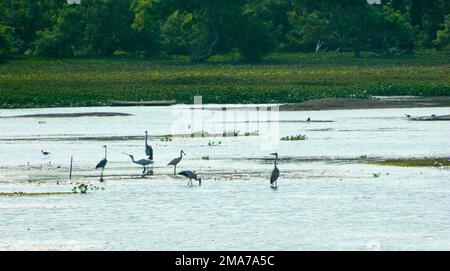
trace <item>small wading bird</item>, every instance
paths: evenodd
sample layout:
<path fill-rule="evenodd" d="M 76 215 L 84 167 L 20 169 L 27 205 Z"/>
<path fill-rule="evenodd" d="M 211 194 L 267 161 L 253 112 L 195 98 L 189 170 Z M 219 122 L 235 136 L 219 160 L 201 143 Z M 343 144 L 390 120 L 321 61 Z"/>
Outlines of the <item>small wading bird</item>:
<path fill-rule="evenodd" d="M 107 162 L 107 147 L 105 144 L 103 147 L 105 150 L 105 156 L 103 160 L 102 160 L 97 164 L 95 169 L 97 169 L 101 168 L 101 173 L 100 182 L 103 182 L 103 176 L 104 170 L 106 166 Z"/>
<path fill-rule="evenodd" d="M 143 170 L 142 175 L 143 178 L 146 172 L 148 173 L 148 169 L 147 166 L 153 164 L 154 162 L 152 160 L 148 159 L 141 159 L 136 161 L 134 158 L 134 156 L 129 154 L 124 153 L 124 154 L 129 156 L 131 159 L 133 163 L 143 166 Z"/>
<path fill-rule="evenodd" d="M 50 152 L 45 151 L 41 150 L 41 153 L 45 156 L 47 156 L 51 154 Z"/>
<path fill-rule="evenodd" d="M 273 189 L 277 189 L 278 187 L 277 180 L 280 174 L 280 172 L 278 168 L 277 167 L 278 153 L 273 153 L 270 155 L 274 155 L 275 157 L 274 164 L 274 168 L 271 175 L 270 180 L 271 188 Z"/>
<path fill-rule="evenodd" d="M 153 160 L 153 148 L 149 145 L 148 144 L 148 131 L 145 131 L 145 136 L 146 134 L 145 141 L 145 153 L 149 160 Z"/>
<path fill-rule="evenodd" d="M 405 114 L 406 117 L 409 118 L 412 116 L 409 114 Z"/>
<path fill-rule="evenodd" d="M 199 182 L 199 186 L 201 186 L 201 178 L 198 178 L 197 174 L 195 172 L 191 171 L 183 171 L 177 174 L 180 175 L 181 175 L 187 178 L 189 178 L 188 185 L 188 186 L 192 186 L 192 180 L 195 180 Z"/>
<path fill-rule="evenodd" d="M 169 162 L 168 166 L 173 165 L 174 167 L 174 175 L 178 174 L 176 172 L 176 170 L 177 164 L 182 160 L 183 156 L 183 154 L 186 155 L 182 149 L 180 152 L 180 157 L 178 157 Z"/>

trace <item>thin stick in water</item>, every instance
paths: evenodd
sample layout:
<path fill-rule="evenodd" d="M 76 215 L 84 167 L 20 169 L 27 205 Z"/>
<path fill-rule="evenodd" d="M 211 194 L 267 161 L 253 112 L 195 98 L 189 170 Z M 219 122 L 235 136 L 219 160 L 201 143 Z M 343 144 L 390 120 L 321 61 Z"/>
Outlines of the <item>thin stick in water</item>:
<path fill-rule="evenodd" d="M 71 180 L 72 179 L 72 175 L 73 161 L 73 156 L 71 157 L 70 168 L 69 179 Z"/>

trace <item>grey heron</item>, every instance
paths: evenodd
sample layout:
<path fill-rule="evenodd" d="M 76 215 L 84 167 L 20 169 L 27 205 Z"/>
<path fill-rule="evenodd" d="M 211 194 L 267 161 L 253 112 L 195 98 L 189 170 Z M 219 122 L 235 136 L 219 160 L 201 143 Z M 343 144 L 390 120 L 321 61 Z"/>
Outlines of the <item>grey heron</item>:
<path fill-rule="evenodd" d="M 183 171 L 177 174 L 180 175 L 181 175 L 187 178 L 189 178 L 188 185 L 188 186 L 192 186 L 192 180 L 195 180 L 199 182 L 199 186 L 201 186 L 201 178 L 198 178 L 198 176 L 195 172 L 191 171 L 187 170 L 189 171 Z"/>
<path fill-rule="evenodd" d="M 278 168 L 277 167 L 278 153 L 274 153 L 270 154 L 275 156 L 274 164 L 274 168 L 271 175 L 270 180 L 271 188 L 275 189 L 278 188 L 277 180 L 280 174 L 280 172 Z"/>
<path fill-rule="evenodd" d="M 143 170 L 142 174 L 144 174 L 141 176 L 145 176 L 144 175 L 148 169 L 147 170 L 147 166 L 153 164 L 154 162 L 152 160 L 148 159 L 141 159 L 136 161 L 134 158 L 134 156 L 129 154 L 124 153 L 124 154 L 129 156 L 131 159 L 133 163 L 143 166 Z"/>
<path fill-rule="evenodd" d="M 41 153 L 45 156 L 47 156 L 51 154 L 50 152 L 45 151 L 41 150 Z"/>
<path fill-rule="evenodd" d="M 107 162 L 107 147 L 105 144 L 103 147 L 105 150 L 105 156 L 103 160 L 102 160 L 97 164 L 95 169 L 97 169 L 101 168 L 101 173 L 100 182 L 103 182 L 103 176 L 104 170 L 106 166 Z"/>
<path fill-rule="evenodd" d="M 148 144 L 148 131 L 145 131 L 145 136 L 146 134 L 145 141 L 145 154 L 148 156 L 149 160 L 153 160 L 153 148 L 149 145 Z"/>
<path fill-rule="evenodd" d="M 167 166 L 172 165 L 174 166 L 174 175 L 176 175 L 176 168 L 178 163 L 182 160 L 183 156 L 183 154 L 186 155 L 182 149 L 180 152 L 180 157 L 175 158 L 167 164 L 169 165 Z"/>

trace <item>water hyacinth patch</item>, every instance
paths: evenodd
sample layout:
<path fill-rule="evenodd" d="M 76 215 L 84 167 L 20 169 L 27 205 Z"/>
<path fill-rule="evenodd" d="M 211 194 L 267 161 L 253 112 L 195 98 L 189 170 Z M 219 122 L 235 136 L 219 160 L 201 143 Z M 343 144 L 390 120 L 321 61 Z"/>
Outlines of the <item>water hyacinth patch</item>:
<path fill-rule="evenodd" d="M 90 190 L 92 191 L 99 190 L 105 190 L 105 188 L 103 187 L 98 187 L 91 184 L 87 185 L 87 184 L 82 183 L 72 188 L 72 192 L 74 193 L 78 193 L 85 194 Z"/>
<path fill-rule="evenodd" d="M 307 137 L 304 135 L 296 135 L 294 136 L 286 136 L 281 138 L 280 140 L 285 141 L 301 141 L 306 140 Z"/>
<path fill-rule="evenodd" d="M 358 60 L 346 53 L 324 53 L 319 57 L 314 55 L 285 53 L 276 53 L 268 56 L 260 65 L 245 65 L 238 62 L 217 62 L 211 61 L 205 64 L 192 66 L 182 62 L 134 59 L 72 59 L 56 61 L 52 60 L 26 59 L 0 65 L 0 108 L 58 107 L 67 106 L 106 106 L 113 100 L 134 101 L 161 100 L 175 100 L 180 103 L 192 103 L 194 95 L 202 95 L 204 103 L 292 103 L 321 98 L 364 98 L 387 95 L 450 96 L 448 56 L 434 57 L 430 55 L 419 55 L 406 58 L 386 58 L 364 57 Z"/>

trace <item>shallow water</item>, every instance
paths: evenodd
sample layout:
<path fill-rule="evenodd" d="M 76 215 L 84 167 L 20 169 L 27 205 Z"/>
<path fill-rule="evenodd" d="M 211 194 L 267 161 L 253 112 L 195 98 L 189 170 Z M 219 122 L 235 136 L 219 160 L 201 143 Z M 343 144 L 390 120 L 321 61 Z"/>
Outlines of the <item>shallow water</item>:
<path fill-rule="evenodd" d="M 201 250 L 217 249 L 226 250 L 361 250 L 374 249 L 389 250 L 402 249 L 411 250 L 450 249 L 450 170 L 446 168 L 402 168 L 366 165 L 357 158 L 363 155 L 373 158 L 447 157 L 450 149 L 450 126 L 448 122 L 414 122 L 403 118 L 404 112 L 415 116 L 449 114 L 450 108 L 389 109 L 294 112 L 232 112 L 190 110 L 186 107 L 78 108 L 0 110 L 0 117 L 38 113 L 81 112 L 120 112 L 134 114 L 126 117 L 100 117 L 41 119 L 0 118 L 0 192 L 30 191 L 68 191 L 79 181 L 85 181 L 107 188 L 102 191 L 90 191 L 85 195 L 0 198 L 0 249 L 61 250 L 174 250 L 178 249 Z M 155 150 L 154 176 L 141 177 L 142 168 L 133 164 L 123 153 L 135 154 L 137 158 L 144 158 L 143 137 L 135 140 L 134 136 L 143 136 L 146 129 L 152 137 L 149 142 Z M 202 187 L 187 187 L 186 180 L 172 175 L 173 169 L 165 165 L 183 149 L 187 153 L 177 170 L 195 170 L 204 178 Z M 276 191 L 269 189 L 268 178 L 273 167 L 269 153 L 276 151 L 280 154 L 280 188 Z M 181 136 L 202 130 L 210 134 L 220 134 L 224 131 L 259 132 L 259 136 L 217 137 L 197 137 Z M 108 163 L 105 183 L 99 185 L 98 174 L 93 168 L 103 157 L 103 144 L 108 144 Z M 308 137 L 306 141 L 278 141 L 281 136 L 304 134 Z M 68 181 L 69 157 L 74 156 L 74 180 Z M 173 142 L 162 142 L 157 136 L 173 134 Z M 288 122 L 308 119 L 332 122 Z M 41 149 L 52 152 L 49 157 L 42 157 Z M 114 136 L 125 137 L 120 140 L 112 140 Z M 209 156 L 210 160 L 202 160 L 202 156 Z M 380 177 L 374 178 L 374 173 L 381 173 Z M 208 146 L 210 141 L 218 146 Z"/>

